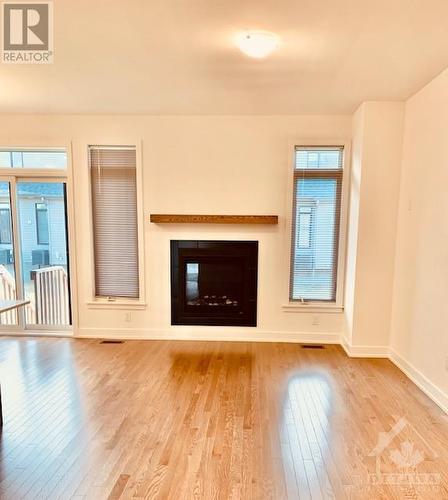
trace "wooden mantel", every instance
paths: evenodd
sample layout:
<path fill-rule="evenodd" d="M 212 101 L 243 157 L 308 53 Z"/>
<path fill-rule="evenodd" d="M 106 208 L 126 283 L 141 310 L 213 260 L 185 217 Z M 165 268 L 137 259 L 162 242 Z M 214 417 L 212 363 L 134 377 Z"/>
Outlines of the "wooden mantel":
<path fill-rule="evenodd" d="M 150 214 L 150 220 L 152 223 L 165 224 L 272 224 L 278 224 L 278 216 L 274 215 L 196 215 L 186 214 L 182 215 L 178 214 Z"/>

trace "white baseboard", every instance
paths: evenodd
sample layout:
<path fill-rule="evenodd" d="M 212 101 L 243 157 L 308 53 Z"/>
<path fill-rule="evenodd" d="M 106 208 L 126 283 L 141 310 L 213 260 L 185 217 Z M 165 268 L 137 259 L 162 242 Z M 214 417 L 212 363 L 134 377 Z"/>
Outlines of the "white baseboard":
<path fill-rule="evenodd" d="M 267 342 L 340 344 L 348 356 L 356 358 L 388 358 L 414 383 L 448 415 L 448 395 L 441 390 L 424 375 L 392 349 L 385 346 L 356 346 L 350 345 L 345 337 L 333 332 L 287 332 L 263 331 L 253 328 L 243 329 L 231 327 L 188 327 L 178 326 L 168 330 L 152 329 L 122 329 L 80 328 L 73 332 L 68 331 L 60 332 L 52 331 L 2 332 L 2 335 L 19 336 L 52 336 L 97 339 L 152 340 L 176 340 L 209 341 Z"/>
<path fill-rule="evenodd" d="M 341 335 L 339 342 L 349 357 L 368 358 L 389 358 L 389 348 L 385 346 L 354 346 L 348 343 L 347 339 Z"/>
<path fill-rule="evenodd" d="M 92 338 L 138 340 L 184 340 L 207 341 L 228 341 L 251 342 L 275 342 L 339 344 L 339 334 L 330 332 L 326 333 L 312 332 L 288 332 L 262 331 L 250 328 L 245 329 L 220 327 L 186 327 L 181 326 L 166 330 L 154 329 L 121 329 L 79 328 L 76 333 L 76 338 Z"/>
<path fill-rule="evenodd" d="M 446 413 L 448 414 L 448 395 L 440 389 L 423 374 L 411 364 L 403 358 L 394 350 L 390 348 L 390 360 L 418 387 L 434 402 Z"/>
<path fill-rule="evenodd" d="M 341 336 L 340 343 L 348 356 L 358 358 L 387 358 L 393 363 L 418 387 L 435 403 L 448 415 L 448 395 L 441 390 L 434 384 L 429 379 L 392 349 L 384 346 L 354 346 L 349 344 L 344 336 Z"/>

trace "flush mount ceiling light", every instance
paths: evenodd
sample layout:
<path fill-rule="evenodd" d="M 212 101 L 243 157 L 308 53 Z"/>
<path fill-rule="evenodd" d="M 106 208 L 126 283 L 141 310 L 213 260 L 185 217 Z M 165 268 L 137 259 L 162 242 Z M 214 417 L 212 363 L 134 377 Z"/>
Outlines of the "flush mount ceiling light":
<path fill-rule="evenodd" d="M 267 57 L 269 55 L 275 50 L 279 43 L 279 38 L 274 33 L 257 31 L 252 31 L 237 35 L 236 40 L 236 44 L 243 53 L 250 57 L 260 59 Z"/>

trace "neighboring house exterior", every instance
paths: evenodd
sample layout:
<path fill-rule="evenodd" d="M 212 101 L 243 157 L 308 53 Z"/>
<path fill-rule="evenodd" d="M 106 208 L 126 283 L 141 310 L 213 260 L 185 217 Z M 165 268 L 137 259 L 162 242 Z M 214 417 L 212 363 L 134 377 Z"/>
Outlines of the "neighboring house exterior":
<path fill-rule="evenodd" d="M 335 248 L 335 224 L 337 219 L 335 211 L 336 183 L 333 179 L 324 180 L 305 179 L 299 182 L 297 193 L 297 209 L 295 239 L 295 264 L 298 270 L 298 276 L 306 277 L 302 280 L 298 281 L 295 285 L 293 293 L 295 297 L 300 297 L 303 293 L 312 294 L 318 300 L 327 300 L 331 298 L 329 294 L 329 287 L 333 280 L 333 259 Z"/>
<path fill-rule="evenodd" d="M 25 283 L 31 279 L 30 271 L 48 266 L 59 265 L 66 267 L 67 263 L 66 249 L 64 195 L 61 184 L 55 183 L 18 183 L 18 204 L 20 224 L 20 238 L 22 265 Z M 13 243 L 12 239 L 9 191 L 6 183 L 0 183 L 0 261 L 13 275 Z"/>
<path fill-rule="evenodd" d="M 334 225 L 329 224 L 328 221 L 334 219 L 334 203 L 333 199 L 326 199 L 322 197 L 318 200 L 308 198 L 301 201 L 298 208 L 297 235 L 296 255 L 301 260 L 304 270 L 330 270 L 332 265 L 332 260 L 334 244 Z"/>
<path fill-rule="evenodd" d="M 67 252 L 65 189 L 65 183 L 48 179 L 32 182 L 23 181 L 15 175 L 15 184 L 14 195 L 16 199 L 13 207 L 17 213 L 12 222 L 10 181 L 0 181 L 0 298 L 7 301 L 21 297 L 30 301 L 25 307 L 25 318 L 15 311 L 0 314 L 0 324 L 15 325 L 24 320 L 27 325 L 67 325 L 71 322 Z M 65 168 L 67 164 L 67 155 L 64 149 L 48 151 L 27 149 L 0 151 L 0 167 L 13 169 L 28 168 L 44 169 Z M 18 242 L 20 263 L 14 262 L 14 241 Z M 21 283 L 17 283 L 16 270 L 21 268 Z"/>

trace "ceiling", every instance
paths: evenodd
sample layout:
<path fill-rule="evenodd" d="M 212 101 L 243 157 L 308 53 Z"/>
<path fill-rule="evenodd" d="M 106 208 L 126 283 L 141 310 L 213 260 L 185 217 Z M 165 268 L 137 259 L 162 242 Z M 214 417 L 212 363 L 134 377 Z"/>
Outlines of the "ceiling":
<path fill-rule="evenodd" d="M 55 63 L 50 65 L 0 65 L 0 112 L 81 113 L 217 114 L 258 114 L 351 113 L 364 100 L 404 100 L 448 66 L 448 0 L 107 0 L 54 0 L 54 41 Z M 251 60 L 234 48 L 233 37 L 237 33 L 251 28 L 276 32 L 283 40 L 277 51 L 266 60 Z"/>

